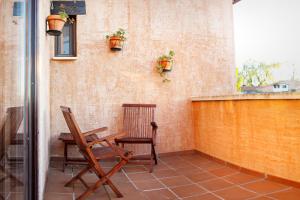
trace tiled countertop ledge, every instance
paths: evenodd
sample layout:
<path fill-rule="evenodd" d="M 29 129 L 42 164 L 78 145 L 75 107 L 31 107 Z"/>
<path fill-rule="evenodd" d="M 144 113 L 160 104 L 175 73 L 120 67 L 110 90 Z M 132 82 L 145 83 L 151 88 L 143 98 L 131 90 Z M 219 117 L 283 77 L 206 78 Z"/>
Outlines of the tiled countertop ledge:
<path fill-rule="evenodd" d="M 300 93 L 270 93 L 268 94 L 239 94 L 233 95 L 215 96 L 209 96 L 197 97 L 193 97 L 190 99 L 194 102 L 201 101 L 217 101 L 236 100 L 264 100 L 268 99 L 272 100 L 277 99 L 281 99 L 294 100 L 299 99 L 300 101 Z"/>

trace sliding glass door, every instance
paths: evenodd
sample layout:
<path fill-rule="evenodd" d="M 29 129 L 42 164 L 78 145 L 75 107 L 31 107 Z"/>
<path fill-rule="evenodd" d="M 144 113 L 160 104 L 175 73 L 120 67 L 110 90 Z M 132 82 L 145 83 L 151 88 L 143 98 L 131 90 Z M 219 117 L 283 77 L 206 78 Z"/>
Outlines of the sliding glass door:
<path fill-rule="evenodd" d="M 27 183 L 36 183 L 32 180 L 35 176 L 34 172 L 31 174 L 35 166 L 32 157 L 34 150 L 31 146 L 35 136 L 34 131 L 32 113 L 34 106 L 31 99 L 34 99 L 34 92 L 30 86 L 35 83 L 32 75 L 34 71 L 34 62 L 32 62 L 32 46 L 32 33 L 33 29 L 32 16 L 28 14 L 33 5 L 31 1 L 21 0 L 16 1 L 10 0 L 0 0 L 0 95 L 0 199 L 15 199 L 20 200 L 25 199 L 29 199 L 32 191 L 31 186 Z"/>

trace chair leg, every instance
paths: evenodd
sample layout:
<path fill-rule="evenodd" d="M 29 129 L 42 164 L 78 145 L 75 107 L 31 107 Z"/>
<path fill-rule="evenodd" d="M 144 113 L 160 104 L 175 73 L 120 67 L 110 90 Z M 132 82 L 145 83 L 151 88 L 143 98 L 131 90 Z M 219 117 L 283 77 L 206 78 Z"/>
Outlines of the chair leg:
<path fill-rule="evenodd" d="M 9 172 L 2 166 L 0 164 L 0 169 L 6 176 L 3 177 L 5 178 L 2 178 L 0 182 L 4 181 L 6 178 L 9 178 L 14 181 L 17 185 L 22 186 L 24 185 L 22 181 L 20 180 L 15 176 Z"/>
<path fill-rule="evenodd" d="M 122 193 L 117 189 L 117 188 L 111 181 L 108 177 L 112 176 L 115 173 L 121 169 L 123 165 L 124 165 L 129 161 L 122 159 L 121 160 L 121 161 L 110 170 L 105 176 L 107 180 L 105 182 L 109 185 L 112 190 L 116 195 L 119 198 L 123 197 Z"/>
<path fill-rule="evenodd" d="M 87 188 L 87 184 L 82 180 L 81 176 L 90 170 L 90 167 L 88 166 L 82 170 L 75 176 L 69 181 L 65 184 L 65 187 L 69 187 L 70 186 L 77 180 L 80 180 Z"/>
<path fill-rule="evenodd" d="M 64 143 L 64 152 L 63 165 L 63 169 L 62 169 L 64 173 L 65 169 L 65 165 L 66 167 L 68 152 L 67 154 L 68 148 L 68 144 Z"/>
<path fill-rule="evenodd" d="M 157 159 L 157 158 L 154 145 L 152 142 L 151 146 L 151 150 L 152 148 L 151 153 L 152 153 L 154 158 L 155 164 L 156 166 L 158 164 Z"/>
<path fill-rule="evenodd" d="M 106 182 L 115 194 L 116 194 L 117 198 L 121 198 L 124 196 L 122 194 L 112 182 L 108 179 Z"/>
<path fill-rule="evenodd" d="M 129 161 L 122 159 L 119 163 L 112 168 L 108 173 L 104 174 L 104 172 L 100 169 L 98 169 L 94 168 L 97 173 L 95 174 L 97 175 L 99 179 L 94 185 L 90 187 L 75 200 L 83 200 L 98 188 L 103 184 L 107 183 L 107 185 L 109 185 L 112 190 L 116 195 L 119 198 L 123 197 L 122 193 L 118 190 L 116 186 L 113 184 L 109 178 L 111 176 L 122 168 L 122 166 L 126 164 Z"/>

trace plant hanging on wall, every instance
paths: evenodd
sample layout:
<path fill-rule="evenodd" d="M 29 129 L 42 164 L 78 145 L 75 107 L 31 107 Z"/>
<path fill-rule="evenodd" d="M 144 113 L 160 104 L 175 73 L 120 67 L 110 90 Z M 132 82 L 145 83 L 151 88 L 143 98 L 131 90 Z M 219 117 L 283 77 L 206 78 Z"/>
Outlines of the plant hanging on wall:
<path fill-rule="evenodd" d="M 108 41 L 109 39 L 109 45 L 111 50 L 114 51 L 121 51 L 123 47 L 124 43 L 124 42 L 126 39 L 125 34 L 125 30 L 121 28 L 119 28 L 116 32 L 110 35 L 107 35 L 106 37 Z"/>
<path fill-rule="evenodd" d="M 47 33 L 51 35 L 58 36 L 62 33 L 62 28 L 63 30 L 64 24 L 68 21 L 69 23 L 73 23 L 73 19 L 70 18 L 66 11 L 64 4 L 61 4 L 59 8 L 59 13 L 57 14 L 49 15 L 47 18 L 47 20 L 49 28 L 47 31 Z"/>
<path fill-rule="evenodd" d="M 172 70 L 173 65 L 174 61 L 173 58 L 175 54 L 176 53 L 172 50 L 170 50 L 168 55 L 163 55 L 158 58 L 157 63 L 157 70 L 161 77 L 164 77 L 163 82 L 167 82 L 171 81 L 167 78 L 167 72 L 173 71 Z"/>

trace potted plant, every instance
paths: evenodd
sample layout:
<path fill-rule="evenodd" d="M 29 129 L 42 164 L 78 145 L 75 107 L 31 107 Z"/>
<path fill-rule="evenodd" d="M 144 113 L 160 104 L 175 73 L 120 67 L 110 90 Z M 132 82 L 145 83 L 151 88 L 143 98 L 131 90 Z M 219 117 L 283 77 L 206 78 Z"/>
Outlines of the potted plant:
<path fill-rule="evenodd" d="M 73 23 L 73 18 L 72 20 L 66 12 L 64 5 L 63 4 L 58 8 L 60 9 L 58 14 L 49 15 L 47 18 L 47 20 L 49 28 L 47 31 L 47 33 L 51 35 L 58 36 L 62 33 L 62 29 L 63 29 L 65 23 L 68 21 L 71 23 Z"/>
<path fill-rule="evenodd" d="M 164 77 L 163 82 L 167 82 L 171 80 L 167 79 L 167 75 L 166 73 L 171 71 L 173 66 L 174 61 L 173 58 L 175 54 L 176 53 L 172 50 L 170 50 L 168 55 L 163 55 L 158 58 L 157 63 L 157 70 L 161 77 L 162 75 L 163 79 Z"/>
<path fill-rule="evenodd" d="M 126 39 L 125 34 L 125 30 L 121 28 L 119 28 L 116 32 L 110 35 L 107 35 L 106 37 L 109 41 L 109 46 L 112 51 L 118 51 L 122 50 L 124 42 Z"/>

